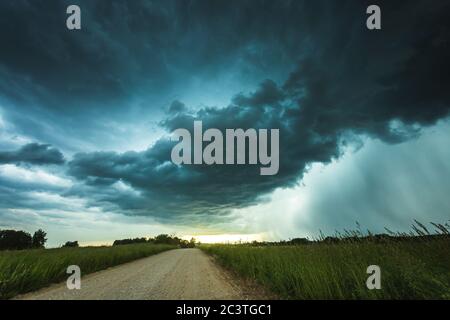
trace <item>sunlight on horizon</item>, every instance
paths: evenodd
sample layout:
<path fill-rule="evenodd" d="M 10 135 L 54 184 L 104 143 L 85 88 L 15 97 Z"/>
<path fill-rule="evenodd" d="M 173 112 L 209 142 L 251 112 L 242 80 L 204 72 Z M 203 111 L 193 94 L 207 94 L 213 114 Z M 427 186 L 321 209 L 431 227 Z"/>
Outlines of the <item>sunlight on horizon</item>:
<path fill-rule="evenodd" d="M 237 243 L 242 242 L 263 241 L 263 234 L 214 234 L 212 235 L 188 235 L 181 237 L 184 239 L 189 240 L 194 237 L 198 242 L 207 244 L 224 243 Z"/>

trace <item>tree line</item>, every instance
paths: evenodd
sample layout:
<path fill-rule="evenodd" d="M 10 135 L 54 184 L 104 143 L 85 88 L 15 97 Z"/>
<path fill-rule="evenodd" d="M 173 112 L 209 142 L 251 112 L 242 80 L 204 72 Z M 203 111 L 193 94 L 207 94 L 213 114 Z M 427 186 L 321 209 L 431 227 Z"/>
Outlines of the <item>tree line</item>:
<path fill-rule="evenodd" d="M 0 230 L 0 250 L 16 250 L 35 249 L 44 248 L 45 244 L 47 241 L 47 233 L 41 229 L 39 229 L 32 235 L 26 231 L 8 230 Z M 161 234 L 151 238 L 139 238 L 116 240 L 114 241 L 113 246 L 139 243 L 160 244 L 176 245 L 182 248 L 192 248 L 196 246 L 196 241 L 193 237 L 190 241 L 182 239 L 173 235 Z M 78 241 L 68 241 L 60 247 L 64 248 L 79 247 Z"/>
<path fill-rule="evenodd" d="M 35 249 L 44 248 L 45 244 L 47 240 L 47 233 L 41 229 L 39 229 L 32 235 L 29 233 L 24 231 L 8 230 L 0 230 L 0 250 L 14 250 Z"/>
<path fill-rule="evenodd" d="M 160 234 L 155 237 L 151 238 L 139 238 L 116 240 L 114 241 L 113 246 L 131 244 L 140 243 L 163 244 L 176 245 L 182 248 L 193 248 L 196 244 L 196 240 L 193 238 L 189 241 L 180 238 L 172 235 L 164 234 Z"/>

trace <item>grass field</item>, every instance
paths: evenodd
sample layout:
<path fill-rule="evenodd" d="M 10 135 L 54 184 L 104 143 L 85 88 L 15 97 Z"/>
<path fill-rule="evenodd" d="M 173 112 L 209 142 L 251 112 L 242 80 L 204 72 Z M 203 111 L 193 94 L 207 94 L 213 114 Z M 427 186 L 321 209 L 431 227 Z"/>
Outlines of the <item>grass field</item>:
<path fill-rule="evenodd" d="M 390 241 L 383 243 L 375 243 L 370 241 L 330 244 L 320 243 L 292 246 L 211 245 L 203 245 L 201 249 L 214 256 L 224 266 L 242 276 L 255 280 L 282 298 L 289 299 L 450 299 L 450 237 L 428 240 L 414 239 L 403 241 Z M 369 265 L 378 265 L 381 269 L 381 290 L 368 290 L 365 282 L 369 276 L 366 272 Z"/>
<path fill-rule="evenodd" d="M 122 246 L 104 247 L 68 248 L 31 250 L 17 251 L 6 251 L 0 252 L 0 299 L 7 299 L 21 293 L 24 293 L 38 289 L 53 283 L 63 281 L 69 276 L 66 272 L 68 265 L 78 265 L 83 275 L 137 259 L 145 257 L 175 248 L 176 246 L 169 245 L 139 244 L 131 244 Z"/>

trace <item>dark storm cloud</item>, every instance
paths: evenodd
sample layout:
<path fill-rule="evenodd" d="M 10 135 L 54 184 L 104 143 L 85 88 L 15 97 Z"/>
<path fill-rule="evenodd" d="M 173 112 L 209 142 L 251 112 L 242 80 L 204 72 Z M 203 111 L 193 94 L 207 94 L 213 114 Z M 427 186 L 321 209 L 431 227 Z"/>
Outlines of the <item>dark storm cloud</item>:
<path fill-rule="evenodd" d="M 435 127 L 425 130 L 419 138 L 394 146 L 371 140 L 357 153 L 332 165 L 316 171 L 306 178 L 305 185 L 298 188 L 296 196 L 305 200 L 299 207 L 291 209 L 299 211 L 291 223 L 304 232 L 317 236 L 319 229 L 326 234 L 332 234 L 337 230 L 344 230 L 355 226 L 355 221 L 359 222 L 363 230 L 368 227 L 371 232 L 385 232 L 384 227 L 388 227 L 392 230 L 409 232 L 413 219 L 426 222 L 433 221 L 449 221 L 450 202 L 446 194 L 449 188 L 450 164 L 450 150 L 447 146 L 450 130 L 449 121 L 444 121 Z M 310 212 L 315 214 L 306 215 L 301 212 Z M 281 222 L 280 229 L 287 228 Z M 283 238 L 286 234 L 279 233 Z"/>
<path fill-rule="evenodd" d="M 269 63 L 284 51 L 287 64 L 294 55 L 285 50 L 287 46 L 296 46 L 295 42 L 282 44 L 280 39 L 273 48 L 265 40 L 278 33 L 282 39 L 285 27 L 294 27 L 297 19 L 283 6 L 268 3 L 257 7 L 256 12 L 254 2 L 239 2 L 234 5 L 220 1 L 169 1 L 157 2 L 140 0 L 132 1 L 76 1 L 82 9 L 82 31 L 70 32 L 65 27 L 66 7 L 73 2 L 50 0 L 21 0 L 1 3 L 0 38 L 3 44 L 0 53 L 0 70 L 2 77 L 0 88 L 4 97 L 20 105 L 27 104 L 39 108 L 49 109 L 53 112 L 72 115 L 94 109 L 118 108 L 129 99 L 145 95 L 159 94 L 181 77 L 222 71 L 227 61 L 242 59 L 247 67 Z M 279 24 L 282 15 L 285 26 Z"/>
<path fill-rule="evenodd" d="M 187 109 L 185 104 L 177 100 L 174 100 L 169 107 L 168 112 L 169 114 L 176 113 L 185 112 Z"/>
<path fill-rule="evenodd" d="M 93 183 L 111 183 L 120 180 L 143 192 L 147 199 L 135 213 L 153 215 L 216 214 L 258 203 L 262 196 L 279 187 L 293 186 L 307 169 L 309 164 L 316 162 L 326 163 L 340 156 L 342 145 L 353 141 L 359 135 L 368 135 L 389 143 L 397 143 L 418 135 L 421 127 L 431 125 L 448 115 L 450 104 L 449 22 L 446 16 L 446 5 L 436 3 L 432 6 L 420 1 L 412 3 L 383 3 L 383 30 L 373 32 L 365 29 L 365 4 L 320 2 L 321 4 L 301 3 L 302 15 L 312 14 L 307 23 L 299 19 L 299 25 L 308 35 L 307 39 L 298 39 L 305 47 L 298 55 L 298 64 L 284 83 L 278 85 L 272 80 L 264 80 L 257 90 L 250 94 L 238 93 L 227 108 L 206 107 L 195 112 L 189 112 L 181 102 L 173 102 L 171 112 L 161 125 L 170 132 L 178 128 L 192 129 L 194 120 L 202 120 L 204 128 L 280 128 L 280 170 L 277 176 L 259 176 L 257 166 L 175 166 L 170 161 L 170 151 L 173 143 L 163 138 L 145 152 L 78 154 L 69 164 L 70 174 L 82 181 Z M 281 38 L 295 35 L 297 31 L 288 30 L 279 34 Z M 270 31 L 263 28 L 262 33 Z"/>
<path fill-rule="evenodd" d="M 73 1 L 45 0 L 1 1 L 0 38 L 3 47 L 0 51 L 0 104 L 4 118 L 15 125 L 17 132 L 71 151 L 95 150 L 95 144 L 114 148 L 114 143 L 123 142 L 119 129 L 105 124 L 119 122 L 125 125 L 143 120 L 160 120 L 169 102 L 183 94 L 197 80 L 199 85 L 219 83 L 230 77 L 237 79 L 235 87 L 254 85 L 264 77 L 279 77 L 289 70 L 295 60 L 306 31 L 302 26 L 308 13 L 304 13 L 305 4 L 286 1 L 257 3 L 253 1 L 148 1 L 144 0 L 124 1 L 117 0 L 77 1 L 82 10 L 82 30 L 73 33 L 65 28 L 66 8 Z M 188 92 L 199 105 L 205 101 L 195 99 L 204 95 L 200 88 Z M 310 13 L 316 10 L 312 8 L 305 11 Z M 218 91 L 232 90 L 225 88 Z"/>
<path fill-rule="evenodd" d="M 4 43 L 0 56 L 3 75 L 10 76 L 1 82 L 3 94 L 19 104 L 36 104 L 41 107 L 64 113 L 73 113 L 93 107 L 99 102 L 112 104 L 131 95 L 130 89 L 138 84 L 145 74 L 152 72 L 164 77 L 160 70 L 162 64 L 160 58 L 155 54 L 144 60 L 138 56 L 144 54 L 143 50 L 135 51 L 142 43 L 133 41 L 131 35 L 149 30 L 149 34 L 140 34 L 148 37 L 149 44 L 154 50 L 158 45 L 159 39 L 150 40 L 153 35 L 159 35 L 169 19 L 157 11 L 151 15 L 154 19 L 146 19 L 138 29 L 138 25 L 133 26 L 141 14 L 145 14 L 147 6 L 139 6 L 138 2 L 81 1 L 83 24 L 83 31 L 71 32 L 65 28 L 66 10 L 71 1 L 24 1 L 3 2 L 1 6 L 3 18 L 1 24 L 0 37 Z"/>
<path fill-rule="evenodd" d="M 274 81 L 270 80 L 267 80 L 260 84 L 260 88 L 251 96 L 246 96 L 242 93 L 237 95 L 233 98 L 233 103 L 237 105 L 244 105 L 259 107 L 266 106 L 270 106 L 279 102 L 283 99 L 283 92 L 279 89 Z"/>
<path fill-rule="evenodd" d="M 117 205 L 124 214 L 158 216 L 167 218 L 183 216 L 193 220 L 192 215 L 219 215 L 233 209 L 259 203 L 262 197 L 277 188 L 295 185 L 312 162 L 327 163 L 341 154 L 341 145 L 353 142 L 360 135 L 368 135 L 389 143 L 398 143 L 419 135 L 422 127 L 431 125 L 448 115 L 450 102 L 449 4 L 444 1 L 379 1 L 382 11 L 382 30 L 370 31 L 365 28 L 366 6 L 373 3 L 362 1 L 137 1 L 79 1 L 82 8 L 82 31 L 70 32 L 64 29 L 66 1 L 21 1 L 1 3 L 0 38 L 2 42 L 0 53 L 0 101 L 4 116 L 20 131 L 46 142 L 59 138 L 58 146 L 76 137 L 102 148 L 106 140 L 120 135 L 112 131 L 117 123 L 133 125 L 143 117 L 155 118 L 166 109 L 166 117 L 160 124 L 169 132 L 178 128 L 192 129 L 194 119 L 203 121 L 204 128 L 280 128 L 280 172 L 274 176 L 259 176 L 259 166 L 175 166 L 170 161 L 170 153 L 174 143 L 164 138 L 143 152 L 88 152 L 76 154 L 68 164 L 68 173 L 79 181 L 66 195 L 91 199 L 92 203 L 114 211 Z M 237 90 L 229 105 L 224 108 L 189 106 L 176 99 L 179 91 L 199 78 L 203 86 L 218 75 L 232 73 L 240 80 L 235 87 L 261 83 L 251 94 L 245 89 Z M 122 182 L 125 192 L 113 191 Z M 13 159 L 12 152 L 3 152 L 3 157 Z M 201 97 L 208 92 L 204 89 L 194 93 Z M 111 120 L 113 125 L 100 128 Z"/>
<path fill-rule="evenodd" d="M 42 165 L 55 164 L 59 165 L 65 162 L 63 154 L 57 149 L 53 148 L 47 144 L 30 143 L 14 151 L 0 151 L 0 164 L 6 164 L 11 163 L 15 164 L 19 163 L 24 163 L 38 165 Z"/>

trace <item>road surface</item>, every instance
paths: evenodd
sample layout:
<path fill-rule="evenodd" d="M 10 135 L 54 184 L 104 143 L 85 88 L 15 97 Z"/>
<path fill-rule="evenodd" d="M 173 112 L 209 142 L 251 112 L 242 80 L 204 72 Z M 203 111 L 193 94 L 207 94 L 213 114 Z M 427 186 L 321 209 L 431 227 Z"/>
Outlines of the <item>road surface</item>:
<path fill-rule="evenodd" d="M 176 299 L 186 300 L 207 299 L 245 299 L 258 298 L 249 296 L 245 288 L 240 287 L 230 275 L 215 264 L 210 257 L 198 249 L 176 249 L 138 260 L 81 277 L 81 290 L 68 290 L 65 282 L 31 293 L 16 298 L 20 299 L 57 300 L 88 300 L 105 299 L 109 300 L 122 299 L 157 299 L 161 300 Z"/>

